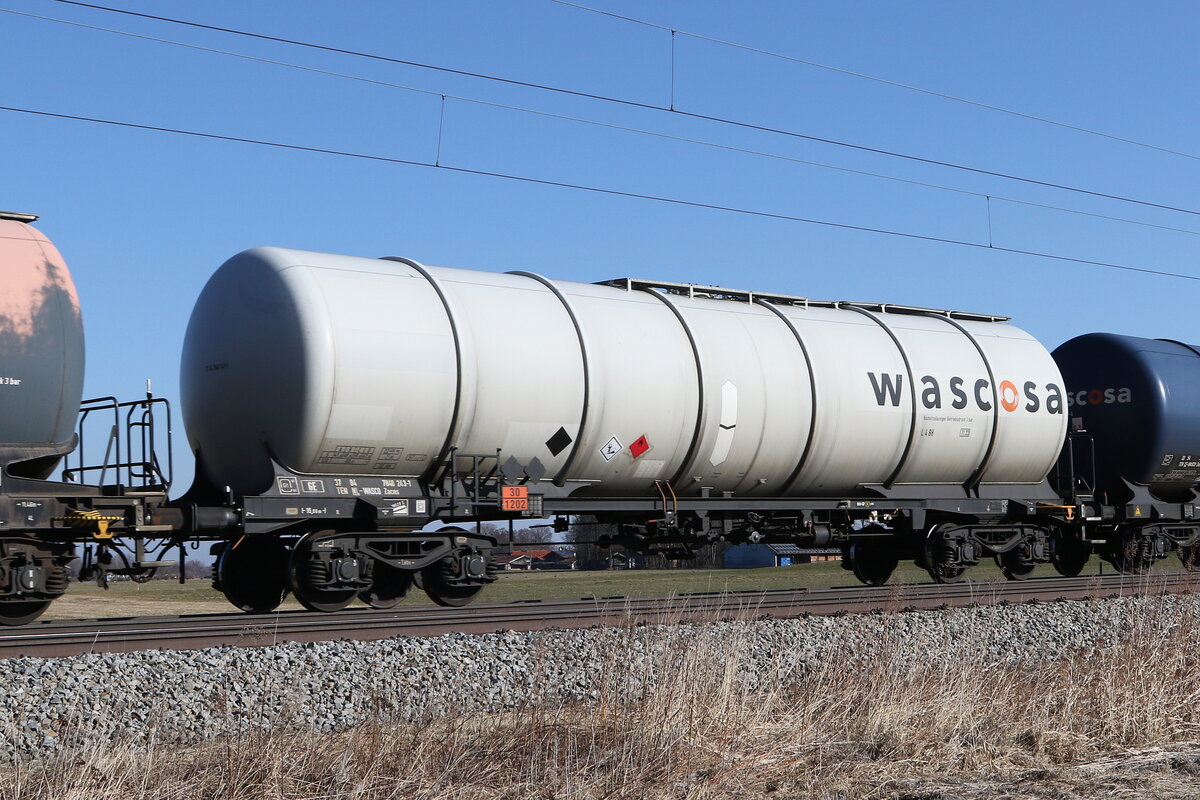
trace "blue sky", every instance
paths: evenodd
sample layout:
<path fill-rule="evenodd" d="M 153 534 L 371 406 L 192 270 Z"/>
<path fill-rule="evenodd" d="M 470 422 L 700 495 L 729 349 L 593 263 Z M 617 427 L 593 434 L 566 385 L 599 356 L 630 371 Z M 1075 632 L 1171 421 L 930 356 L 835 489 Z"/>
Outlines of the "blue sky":
<path fill-rule="evenodd" d="M 402 255 L 433 264 L 491 270 L 526 269 L 561 279 L 592 281 L 624 276 L 714 284 L 831 299 L 869 300 L 1004 314 L 1052 348 L 1079 333 L 1101 330 L 1195 342 L 1195 281 L 430 169 L 0 112 L 0 142 L 6 155 L 0 207 L 43 215 L 38 225 L 63 250 L 80 290 L 88 341 L 87 395 L 136 396 L 149 376 L 158 393 L 177 399 L 178 356 L 191 305 L 207 278 L 226 258 L 249 246 L 276 245 L 368 256 Z M 1200 217 L 991 177 L 652 110 L 245 38 L 40 0 L 0 0 L 0 9 L 67 20 L 370 79 L 370 83 L 0 12 L 0 105 L 441 164 L 987 244 L 1200 276 L 1198 236 L 1012 203 L 1018 200 L 1200 232 Z M 120 0 L 118 7 L 656 105 L 687 111 L 1199 211 L 1199 161 L 678 34 L 673 79 L 670 32 L 542 0 L 414 2 L 191 2 Z M 1200 72 L 1200 9 L 1187 3 L 713 2 L 589 0 L 595 8 L 1200 156 L 1194 76 Z M 442 93 L 782 156 L 783 160 L 450 99 Z M 952 192 L 796 163 L 800 159 L 963 190 Z M 179 482 L 190 480 L 190 459 L 176 450 Z"/>

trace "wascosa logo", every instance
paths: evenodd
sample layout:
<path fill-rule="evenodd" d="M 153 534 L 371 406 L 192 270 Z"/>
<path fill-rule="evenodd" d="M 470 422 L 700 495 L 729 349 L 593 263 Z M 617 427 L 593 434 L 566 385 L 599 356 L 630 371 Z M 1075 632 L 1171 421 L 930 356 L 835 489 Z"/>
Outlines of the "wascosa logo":
<path fill-rule="evenodd" d="M 1058 385 L 1050 383 L 1040 387 L 1033 381 L 1025 381 L 1020 388 L 1011 380 L 1004 380 L 999 383 L 997 394 L 1000 405 L 1005 411 L 1014 412 L 1023 407 L 1026 412 L 1035 413 L 1044 407 L 1049 414 L 1063 414 L 1063 391 Z M 968 381 L 960 377 L 953 377 L 948 381 L 949 407 L 959 410 L 965 409 L 972 402 L 977 409 L 987 412 L 993 410 L 991 382 L 985 378 L 978 379 L 968 385 Z M 868 377 L 878 405 L 899 406 L 903 395 L 904 383 L 902 374 L 880 374 L 868 372 Z M 941 409 L 945 401 L 941 384 L 932 376 L 921 377 L 920 401 L 926 409 Z"/>
<path fill-rule="evenodd" d="M 1103 405 L 1131 403 L 1132 399 L 1131 390 L 1127 387 L 1112 388 L 1085 390 L 1067 393 L 1068 407 L 1092 405 Z"/>

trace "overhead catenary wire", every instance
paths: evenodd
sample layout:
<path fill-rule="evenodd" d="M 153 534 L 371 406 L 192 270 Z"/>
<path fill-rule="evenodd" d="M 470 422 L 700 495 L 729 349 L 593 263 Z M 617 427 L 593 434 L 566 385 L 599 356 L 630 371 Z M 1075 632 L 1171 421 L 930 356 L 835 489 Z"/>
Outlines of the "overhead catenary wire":
<path fill-rule="evenodd" d="M 928 242 L 1028 256 L 1070 263 L 1192 281 L 1200 281 L 1200 276 L 1141 266 L 1108 262 L 984 243 L 839 222 L 766 211 L 587 185 L 394 157 L 308 146 L 282 142 L 62 113 L 36 109 L 0 105 L 0 111 L 228 142 L 441 170 L 457 173 L 669 204 L 692 208 L 876 234 Z"/>
<path fill-rule="evenodd" d="M 936 166 L 1100 198 L 1196 216 L 1200 216 L 1200 210 L 1192 209 L 986 169 L 783 129 L 622 98 L 420 62 L 389 56 L 186 20 L 107 6 L 76 0 L 53 0 L 58 3 L 262 40 L 424 69 L 636 108 L 672 114 L 713 123 L 768 133 Z"/>
<path fill-rule="evenodd" d="M 672 38 L 672 54 L 674 58 L 675 40 L 679 35 L 840 74 L 926 95 L 1068 130 L 1194 160 L 1200 160 L 1200 155 L 1049 118 L 882 77 L 831 65 L 755 46 L 662 25 L 638 18 L 601 9 L 566 0 L 549 0 L 553 3 L 651 28 L 669 32 Z"/>
<path fill-rule="evenodd" d="M 440 164 L 445 116 L 446 101 L 450 100 L 641 135 L 850 174 L 979 198 L 987 202 L 990 227 L 990 204 L 993 200 L 1109 221 L 1196 236 L 1200 236 L 1200 231 L 1093 212 L 1068 207 L 1001 196 L 940 184 L 822 162 L 772 152 L 650 130 L 465 96 L 444 93 L 374 78 L 323 69 L 306 65 L 101 26 L 0 7 L 2 13 L 218 55 L 410 92 L 439 98 L 437 154 L 435 165 Z"/>

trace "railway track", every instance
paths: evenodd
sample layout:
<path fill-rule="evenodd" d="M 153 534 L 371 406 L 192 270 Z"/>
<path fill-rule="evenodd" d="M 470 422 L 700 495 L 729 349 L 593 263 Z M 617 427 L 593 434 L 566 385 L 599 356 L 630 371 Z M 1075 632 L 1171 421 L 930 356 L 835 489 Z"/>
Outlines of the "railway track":
<path fill-rule="evenodd" d="M 959 584 L 908 584 L 878 587 L 860 586 L 689 594 L 670 597 L 608 597 L 476 605 L 457 609 L 428 606 L 406 606 L 391 610 L 349 609 L 335 614 L 289 611 L 258 615 L 233 613 L 78 620 L 52 620 L 0 631 L 0 659 L 21 656 L 66 656 L 92 652 L 121 652 L 158 648 L 182 650 L 216 646 L 262 646 L 276 643 L 344 639 L 369 640 L 400 636 L 433 636 L 452 632 L 471 633 L 588 627 L 593 625 L 752 618 L 899 611 L 985 604 L 1092 599 L 1115 596 L 1184 593 L 1200 591 L 1200 574 L 1182 572 L 1147 575 L 1112 575 L 1083 578 L 1040 578 L 1016 582 L 967 582 Z"/>

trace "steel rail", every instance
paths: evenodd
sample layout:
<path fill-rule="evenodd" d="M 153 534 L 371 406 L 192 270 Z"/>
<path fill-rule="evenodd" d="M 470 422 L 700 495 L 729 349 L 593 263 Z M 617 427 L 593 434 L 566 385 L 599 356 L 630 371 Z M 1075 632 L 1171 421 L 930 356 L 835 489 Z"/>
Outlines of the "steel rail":
<path fill-rule="evenodd" d="M 97 652 L 123 652 L 159 648 L 182 650 L 218 646 L 263 646 L 277 643 L 335 640 L 373 640 L 399 636 L 434 636 L 452 632 L 481 633 L 660 622 L 665 623 L 728 619 L 786 618 L 813 615 L 902 611 L 1011 603 L 1096 599 L 1107 597 L 1190 593 L 1200 591 L 1200 574 L 1182 572 L 1147 575 L 1111 575 L 1082 578 L 1044 578 L 1007 582 L 967 582 L 956 584 L 907 584 L 877 587 L 857 586 L 697 593 L 663 597 L 599 597 L 477 605 L 457 609 L 432 606 L 405 606 L 387 610 L 355 608 L 332 614 L 297 611 L 252 615 L 234 613 L 43 621 L 19 628 L 0 630 L 0 658 L 66 656 Z"/>

